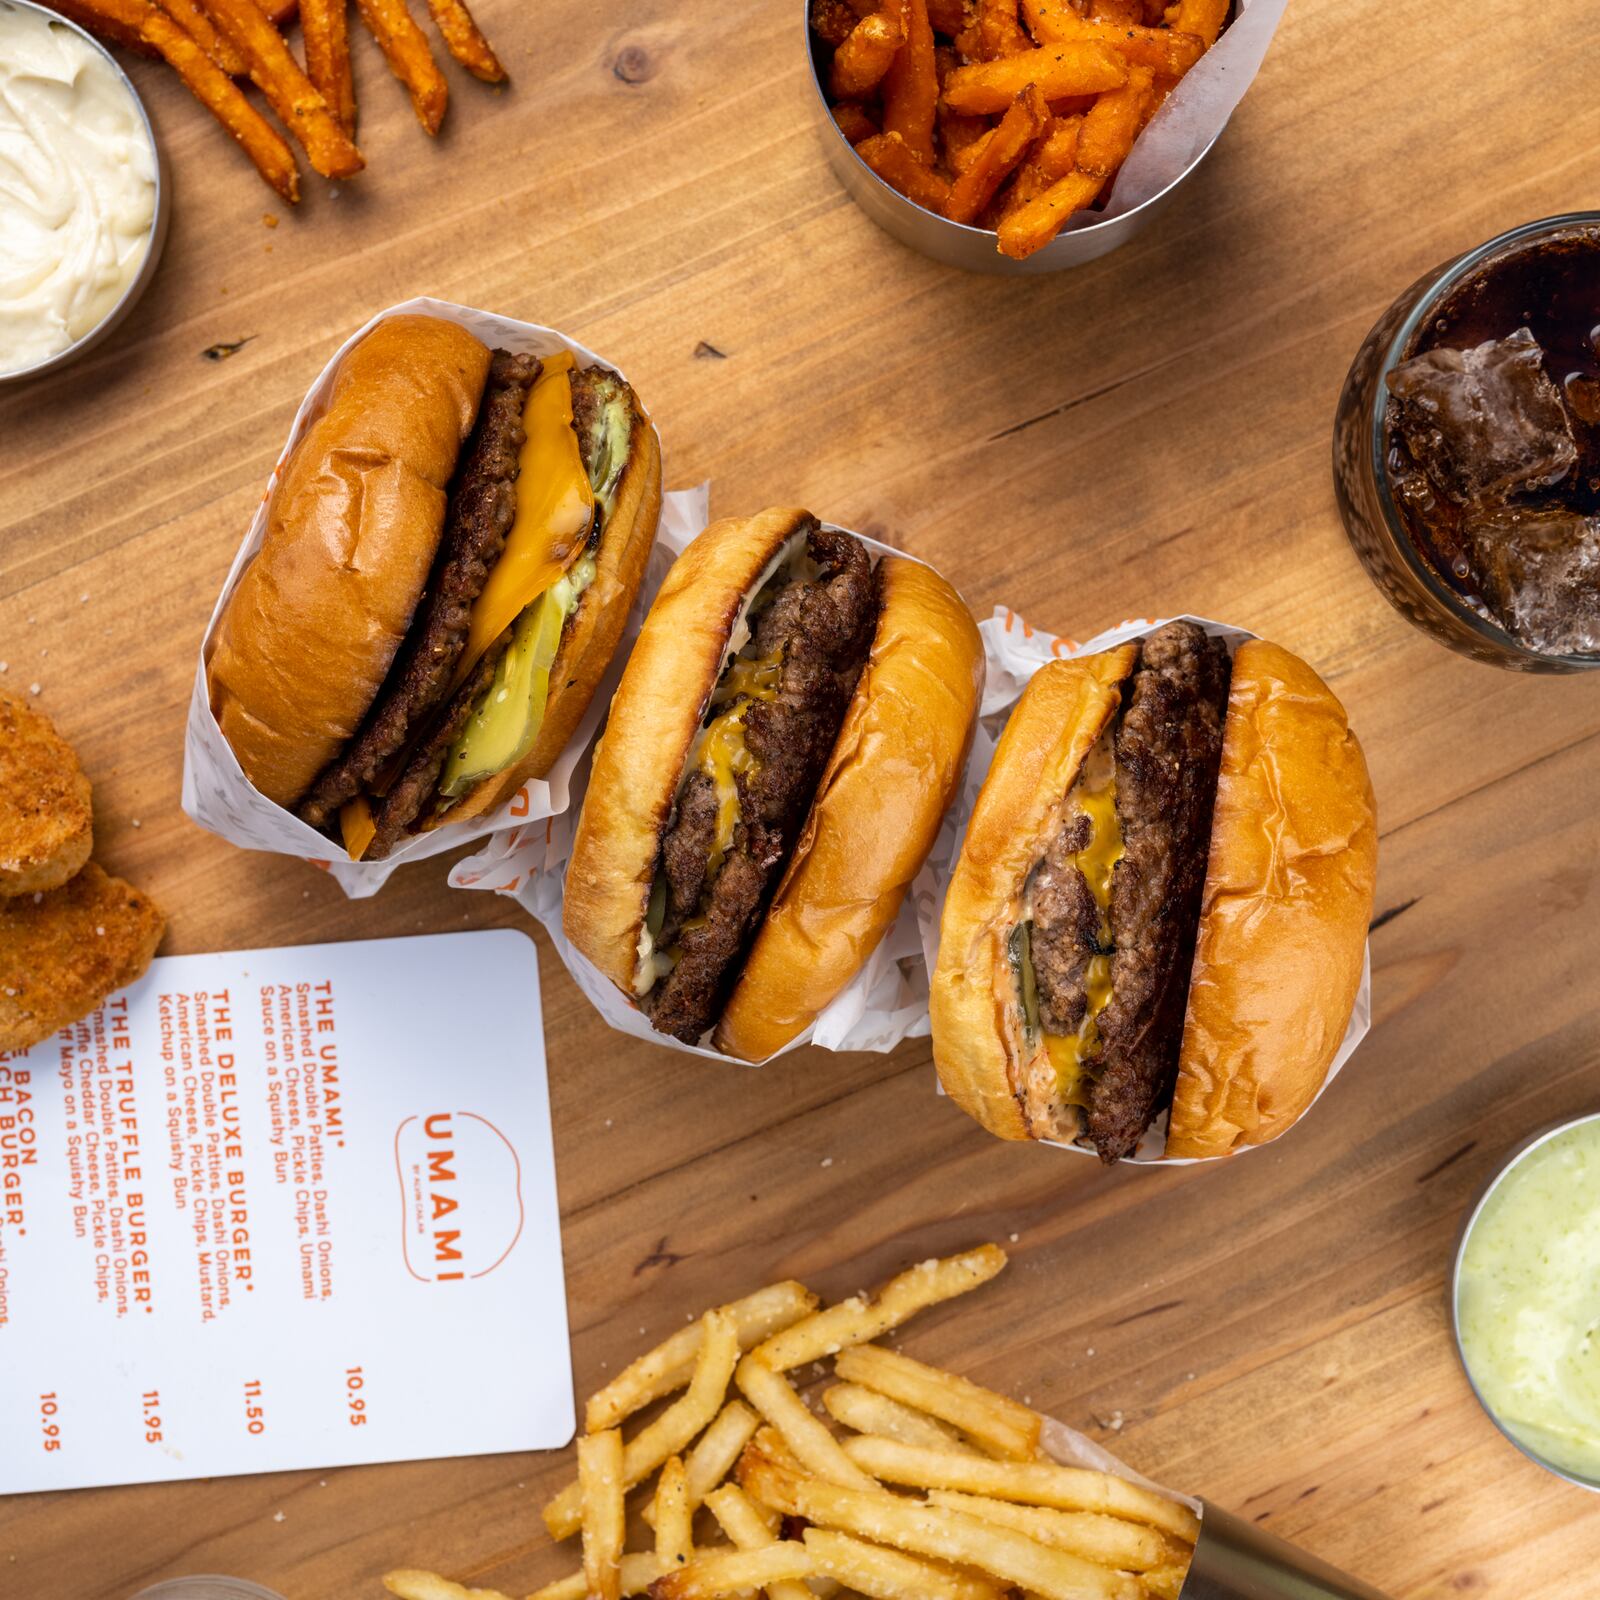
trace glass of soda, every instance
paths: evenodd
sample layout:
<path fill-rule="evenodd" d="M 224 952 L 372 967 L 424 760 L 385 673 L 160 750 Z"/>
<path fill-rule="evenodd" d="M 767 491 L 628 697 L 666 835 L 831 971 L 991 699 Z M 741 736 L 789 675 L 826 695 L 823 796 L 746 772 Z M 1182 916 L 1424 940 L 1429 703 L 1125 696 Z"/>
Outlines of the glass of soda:
<path fill-rule="evenodd" d="M 1347 535 L 1374 582 L 1405 617 L 1446 644 L 1475 659 L 1514 670 L 1567 673 L 1600 666 L 1600 211 L 1553 217 L 1514 229 L 1425 274 L 1399 297 L 1369 333 L 1347 376 L 1334 423 L 1334 485 Z"/>

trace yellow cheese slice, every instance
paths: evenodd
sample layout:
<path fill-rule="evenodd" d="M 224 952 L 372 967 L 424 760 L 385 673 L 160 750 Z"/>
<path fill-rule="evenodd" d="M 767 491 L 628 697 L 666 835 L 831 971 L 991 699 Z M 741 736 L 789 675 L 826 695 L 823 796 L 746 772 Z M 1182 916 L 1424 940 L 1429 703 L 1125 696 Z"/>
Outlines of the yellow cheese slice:
<path fill-rule="evenodd" d="M 342 838 L 350 860 L 361 860 L 376 834 L 376 823 L 370 804 L 364 796 L 358 796 L 340 808 L 339 820 Z"/>

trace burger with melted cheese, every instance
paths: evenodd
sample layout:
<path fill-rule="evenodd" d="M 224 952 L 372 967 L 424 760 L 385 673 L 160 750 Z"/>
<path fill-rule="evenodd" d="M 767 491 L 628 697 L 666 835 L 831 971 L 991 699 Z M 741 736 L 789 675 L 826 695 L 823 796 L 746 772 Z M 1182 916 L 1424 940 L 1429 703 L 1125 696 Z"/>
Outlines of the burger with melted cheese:
<path fill-rule="evenodd" d="M 1029 683 L 1008 721 L 976 804 L 944 906 L 931 1001 L 934 1058 L 945 1089 L 968 1113 L 999 1137 L 1083 1144 L 1109 1164 L 1134 1154 L 1150 1127 L 1167 1114 L 1166 1157 L 1216 1157 L 1278 1137 L 1316 1098 L 1345 1033 L 1363 973 L 1376 870 L 1376 817 L 1365 761 L 1339 703 L 1308 664 L 1272 643 L 1248 640 L 1233 653 L 1191 621 L 1178 621 L 1102 655 L 1047 664 Z"/>
<path fill-rule="evenodd" d="M 247 778 L 260 793 L 341 841 L 352 859 L 381 859 L 411 834 L 492 811 L 527 781 L 544 776 L 570 739 L 615 651 L 654 538 L 660 503 L 660 454 L 654 431 L 630 387 L 604 367 L 579 368 L 569 352 L 543 358 L 488 347 L 462 326 L 436 317 L 404 315 L 383 320 L 344 357 L 322 409 L 280 469 L 261 546 L 231 594 L 207 648 L 211 710 Z"/>
<path fill-rule="evenodd" d="M 796 1038 L 850 981 L 891 926 L 959 785 L 979 701 L 984 664 L 976 626 L 956 591 L 926 565 L 898 557 L 873 558 L 862 542 L 800 510 L 780 509 L 713 524 L 689 545 L 667 576 L 626 666 L 598 747 L 566 877 L 564 927 L 571 942 L 645 1012 L 658 1032 L 750 1060 L 763 1060 Z"/>

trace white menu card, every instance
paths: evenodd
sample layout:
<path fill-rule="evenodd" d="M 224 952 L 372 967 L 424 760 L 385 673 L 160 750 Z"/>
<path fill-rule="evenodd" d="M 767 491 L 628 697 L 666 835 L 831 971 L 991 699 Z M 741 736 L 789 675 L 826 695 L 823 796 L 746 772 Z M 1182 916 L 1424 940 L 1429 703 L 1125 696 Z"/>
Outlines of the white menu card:
<path fill-rule="evenodd" d="M 562 1446 L 575 1425 L 536 954 L 525 934 L 503 930 L 158 959 L 142 981 L 33 1050 L 0 1058 L 0 1493 Z"/>

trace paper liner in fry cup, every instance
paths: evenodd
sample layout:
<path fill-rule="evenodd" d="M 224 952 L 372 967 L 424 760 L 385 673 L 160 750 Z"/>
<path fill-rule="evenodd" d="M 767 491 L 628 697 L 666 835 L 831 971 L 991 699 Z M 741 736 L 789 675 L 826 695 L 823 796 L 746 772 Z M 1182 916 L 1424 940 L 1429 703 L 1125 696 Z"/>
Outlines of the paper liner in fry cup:
<path fill-rule="evenodd" d="M 963 784 L 908 899 L 918 916 L 928 976 L 937 968 L 940 915 L 970 816 L 991 764 L 998 739 L 1011 710 L 1032 677 L 1046 662 L 1101 653 L 1125 642 L 1144 638 L 1172 619 L 1189 621 L 1226 642 L 1231 652 L 1256 635 L 1239 627 L 1198 617 L 1130 619 L 1084 642 L 1038 630 L 1009 608 L 997 607 L 993 617 L 979 624 L 986 660 L 986 679 L 977 732 Z M 1302 1114 L 1307 1116 L 1371 1028 L 1371 969 L 1369 944 L 1359 988 L 1345 1034 L 1315 1098 Z M 1236 1159 L 1264 1146 L 1248 1146 L 1225 1157 L 1168 1158 L 1164 1155 L 1169 1115 L 1164 1111 L 1144 1133 L 1136 1152 L 1125 1160 L 1136 1165 L 1187 1165 L 1207 1161 Z M 1096 1152 L 1078 1145 L 1038 1141 L 1097 1160 Z"/>
<path fill-rule="evenodd" d="M 1117 1476 L 1187 1507 L 1200 1518 L 1200 1534 L 1179 1600 L 1389 1600 L 1379 1591 L 1257 1527 L 1205 1501 L 1176 1492 L 1140 1474 L 1091 1439 L 1055 1419 L 1045 1417 L 1040 1442 L 1046 1454 L 1060 1465 L 1087 1468 Z"/>
<path fill-rule="evenodd" d="M 259 793 L 247 780 L 210 711 L 205 658 L 222 609 L 263 540 L 269 501 L 284 463 L 321 411 L 339 365 L 354 346 L 382 320 L 401 314 L 428 315 L 459 324 L 490 346 L 545 356 L 571 351 L 580 367 L 603 366 L 627 378 L 607 360 L 556 330 L 425 296 L 385 308 L 342 344 L 307 392 L 217 600 L 201 644 L 187 721 L 181 807 L 200 826 L 242 848 L 296 856 L 328 872 L 351 899 L 374 894 L 398 866 L 446 852 L 474 840 L 564 814 L 573 800 L 572 777 L 598 729 L 626 648 L 620 650 L 572 739 L 544 779 L 527 781 L 492 813 L 411 837 L 382 861 L 350 862 L 339 844 Z M 690 537 L 704 525 L 706 499 L 703 490 L 664 494 L 661 520 Z M 639 604 L 629 622 L 634 634 L 644 606 Z"/>
<path fill-rule="evenodd" d="M 559 957 L 590 1001 L 612 1028 L 662 1047 L 736 1065 L 751 1065 L 699 1043 L 691 1046 L 653 1030 L 646 1015 L 568 942 L 562 926 L 564 879 L 589 771 L 588 750 L 573 777 L 571 810 L 548 821 L 497 834 L 480 851 L 458 863 L 448 878 L 453 887 L 492 890 L 512 897 L 543 924 Z M 923 937 L 910 892 L 896 920 L 858 972 L 809 1027 L 768 1061 L 808 1043 L 831 1050 L 887 1052 L 905 1038 L 928 1034 L 928 971 L 922 961 Z M 663 520 L 640 596 L 653 598 L 671 564 L 705 523 L 704 511 L 698 518 Z M 823 528 L 849 533 L 877 557 L 917 558 L 866 536 L 823 521 Z"/>

